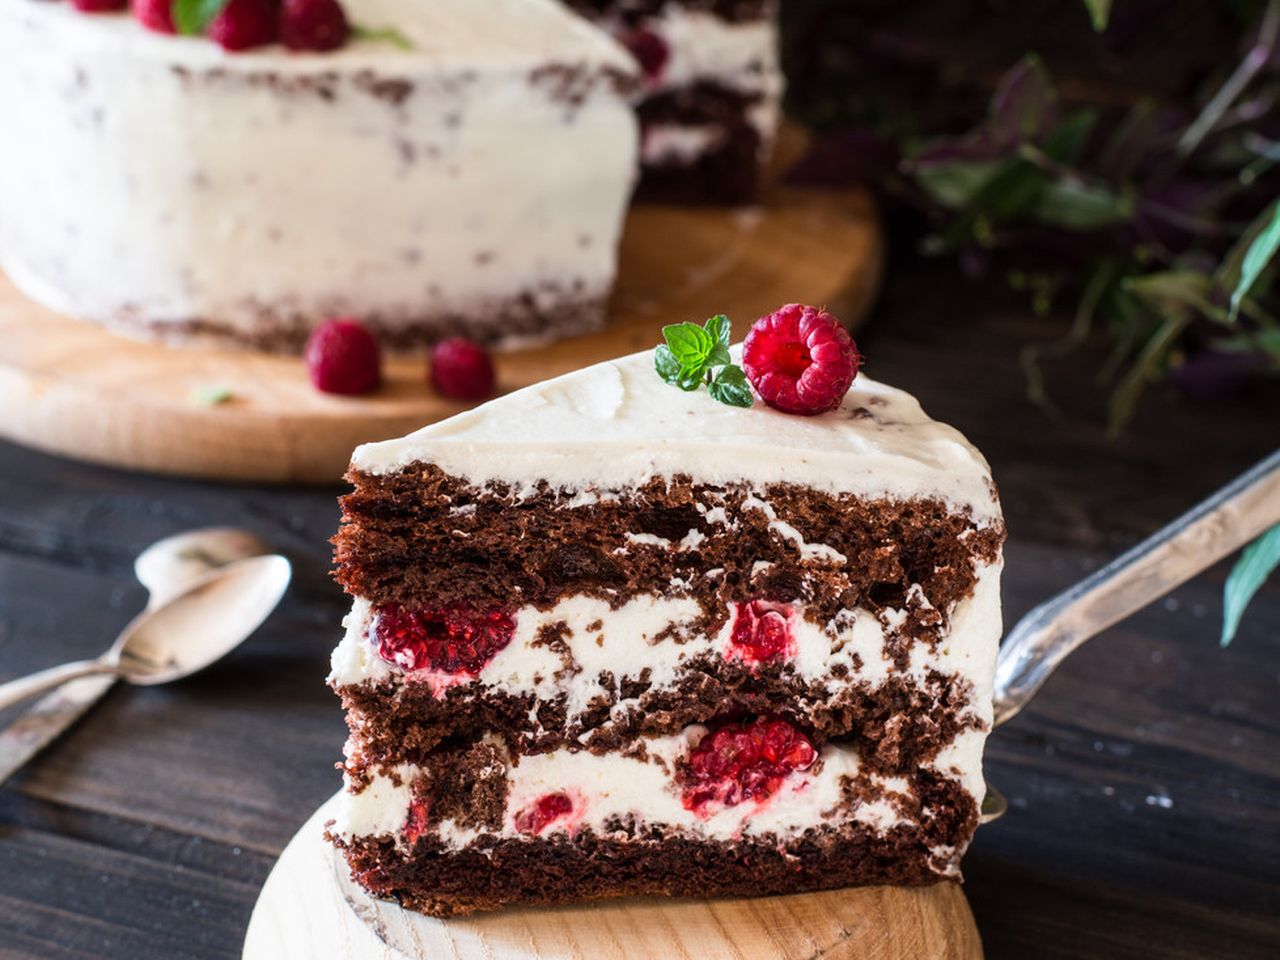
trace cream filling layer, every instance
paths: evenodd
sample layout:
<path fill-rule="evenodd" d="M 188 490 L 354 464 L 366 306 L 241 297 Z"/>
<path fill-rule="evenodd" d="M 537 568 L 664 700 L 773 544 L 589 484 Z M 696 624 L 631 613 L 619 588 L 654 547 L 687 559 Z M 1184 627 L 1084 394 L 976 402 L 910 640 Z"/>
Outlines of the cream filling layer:
<path fill-rule="evenodd" d="M 913 802 L 906 779 L 866 775 L 866 782 L 884 793 L 875 800 L 847 802 L 846 785 L 861 774 L 856 750 L 846 746 L 826 745 L 810 768 L 790 774 L 775 794 L 761 801 L 746 801 L 732 806 L 714 805 L 698 812 L 685 807 L 676 777 L 677 765 L 708 731 L 693 725 L 677 735 L 643 740 L 646 757 L 565 750 L 522 757 L 506 768 L 508 796 L 502 827 L 496 831 L 462 826 L 451 820 L 442 821 L 436 833 L 449 849 L 462 849 L 484 836 L 507 838 L 524 836 L 515 824 L 519 814 L 550 793 L 568 795 L 573 810 L 537 832 L 540 838 L 586 829 L 607 836 L 609 822 L 619 818 L 705 840 L 729 840 L 767 836 L 795 836 L 810 828 L 849 822 L 862 823 L 881 835 L 905 820 L 901 811 Z M 424 772 L 407 764 L 397 769 L 398 785 L 389 775 L 379 774 L 359 793 L 345 793 L 333 832 L 344 837 L 400 836 L 408 819 L 413 780 Z"/>
<path fill-rule="evenodd" d="M 457 683 L 474 683 L 478 692 L 489 690 L 547 700 L 566 696 L 570 722 L 598 697 L 613 693 L 599 682 L 606 671 L 617 682 L 638 678 L 647 670 L 651 691 L 676 685 L 687 662 L 708 655 L 731 658 L 739 655 L 731 641 L 733 614 L 714 637 L 698 633 L 695 626 L 703 611 L 694 599 L 641 595 L 614 609 L 600 599 L 576 594 L 543 611 L 528 605 L 515 612 L 515 637 L 474 677 L 458 678 L 426 670 L 407 673 L 380 657 L 374 640 L 376 615 L 368 602 L 358 598 L 344 623 L 347 631 L 332 656 L 330 682 L 340 686 L 389 679 L 430 684 L 438 696 Z M 790 663 L 802 681 L 825 683 L 832 692 L 863 682 L 876 686 L 893 676 L 904 676 L 922 686 L 933 671 L 972 683 L 971 713 L 985 729 L 991 722 L 994 666 L 1001 630 L 998 564 L 980 570 L 973 594 L 951 610 L 950 630 L 936 649 L 914 645 L 905 675 L 885 656 L 886 635 L 907 616 L 906 611 L 886 611 L 881 619 L 862 609 L 844 611 L 823 627 L 806 620 L 799 606 L 789 620 L 795 648 Z M 981 758 L 986 733 L 965 733 L 946 749 L 939 768 L 963 781 L 968 792 L 982 796 Z M 563 653 L 537 642 L 542 630 L 562 624 Z M 619 699 L 611 710 L 618 716 L 639 705 L 639 700 Z"/>

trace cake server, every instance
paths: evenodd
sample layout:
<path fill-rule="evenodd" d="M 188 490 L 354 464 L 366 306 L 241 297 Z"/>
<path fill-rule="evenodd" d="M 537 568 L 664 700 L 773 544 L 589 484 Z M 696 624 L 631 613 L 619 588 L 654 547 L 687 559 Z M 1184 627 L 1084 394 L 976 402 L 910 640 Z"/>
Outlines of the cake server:
<path fill-rule="evenodd" d="M 1078 584 L 1031 610 L 1007 635 L 998 654 L 994 690 L 994 726 L 999 726 L 1017 715 L 1060 663 L 1083 643 L 1166 594 L 1280 522 L 1280 453 L 1279 449 L 1231 483 Z M 988 782 L 981 812 L 982 823 L 994 820 L 1007 810 L 1005 798 Z"/>
<path fill-rule="evenodd" d="M 244 559 L 269 554 L 270 548 L 264 541 L 247 531 L 231 528 L 205 528 L 173 535 L 151 545 L 138 556 L 134 564 L 135 576 L 150 593 L 143 613 L 154 612 L 211 571 Z M 84 677 L 67 682 L 38 701 L 0 733 L 0 785 L 77 720 L 113 686 L 118 677 L 110 674 Z M 122 631 L 117 646 L 126 635 Z"/>

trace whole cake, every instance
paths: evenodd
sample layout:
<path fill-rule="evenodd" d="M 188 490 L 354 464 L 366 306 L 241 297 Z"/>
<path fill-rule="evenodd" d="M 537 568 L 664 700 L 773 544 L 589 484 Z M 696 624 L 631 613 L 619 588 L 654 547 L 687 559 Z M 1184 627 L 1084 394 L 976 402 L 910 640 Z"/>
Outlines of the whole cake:
<path fill-rule="evenodd" d="M 604 26 L 632 51 L 645 73 L 645 92 L 638 109 L 643 125 L 641 198 L 681 202 L 742 203 L 756 199 L 760 188 L 760 174 L 777 131 L 784 80 L 779 61 L 776 0 L 568 0 L 577 10 Z"/>
<path fill-rule="evenodd" d="M 851 343 L 826 313 L 792 305 L 757 323 L 740 354 L 727 352 L 727 322 L 668 329 L 669 345 L 540 383 L 398 440 L 361 446 L 354 454 L 337 547 L 338 579 L 355 600 L 329 678 L 347 710 L 346 793 L 329 837 L 344 851 L 356 880 L 374 894 L 439 917 L 508 904 L 640 894 L 707 895 L 780 893 L 858 884 L 924 884 L 957 876 L 985 794 L 980 760 L 992 717 L 992 679 L 999 636 L 1002 517 L 986 462 L 954 429 L 933 421 L 903 392 L 861 376 L 849 392 Z"/>
<path fill-rule="evenodd" d="M 302 53 L 273 44 L 230 53 L 206 37 L 151 32 L 127 12 L 86 15 L 67 2 L 0 0 L 0 266 L 28 295 L 58 310 L 134 334 L 185 341 L 209 337 L 276 349 L 296 349 L 319 320 L 356 315 L 394 348 L 456 334 L 491 343 L 549 339 L 598 326 L 614 278 L 619 234 L 637 171 L 637 125 L 632 108 L 639 77 L 633 58 L 607 35 L 551 0 L 343 0 L 353 21 L 387 29 L 356 34 L 339 49 Z M 166 0 L 135 0 L 135 10 L 157 8 Z"/>

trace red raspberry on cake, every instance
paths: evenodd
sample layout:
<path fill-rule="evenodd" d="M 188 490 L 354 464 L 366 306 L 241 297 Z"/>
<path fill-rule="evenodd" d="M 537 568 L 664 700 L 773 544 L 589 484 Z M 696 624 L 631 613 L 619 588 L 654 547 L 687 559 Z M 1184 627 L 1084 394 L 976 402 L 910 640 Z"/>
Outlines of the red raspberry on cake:
<path fill-rule="evenodd" d="M 207 32 L 208 36 L 225 50 L 233 52 L 246 50 L 276 42 L 278 31 L 278 12 L 275 0 L 230 0 L 227 4 L 210 23 Z"/>
<path fill-rule="evenodd" d="M 494 393 L 495 383 L 495 372 L 491 359 L 483 347 L 463 338 L 455 337 L 437 343 L 430 353 L 430 381 L 433 387 L 444 396 L 459 400 L 476 401 L 486 399 Z"/>
<path fill-rule="evenodd" d="M 302 51 L 329 51 L 342 47 L 350 36 L 350 25 L 342 5 L 336 0 L 284 0 L 280 13 L 280 40 L 288 49 Z"/>
<path fill-rule="evenodd" d="M 734 624 L 731 631 L 729 651 L 751 664 L 782 659 L 795 653 L 795 645 L 790 626 L 793 610 L 789 605 L 762 600 L 755 600 L 736 604 Z"/>
<path fill-rule="evenodd" d="M 172 0 L 132 0 L 131 5 L 133 16 L 148 29 L 156 32 L 172 34 L 176 32 L 172 17 Z"/>
<path fill-rule="evenodd" d="M 743 369 L 759 396 L 770 406 L 789 414 L 812 416 L 836 410 L 853 382 L 861 362 L 856 346 L 845 329 L 835 317 L 820 308 L 790 303 L 757 321 L 744 339 L 742 362 Z"/>
<path fill-rule="evenodd" d="M 407 671 L 429 670 L 452 675 L 475 676 L 503 649 L 510 643 L 515 631 L 515 620 L 507 611 L 499 609 L 481 610 L 461 605 L 430 609 L 426 608 L 409 610 L 392 604 L 379 610 L 375 626 L 375 633 L 379 654 L 386 661 L 397 664 Z"/>
<path fill-rule="evenodd" d="M 369 393 L 377 388 L 381 382 L 381 353 L 377 342 L 364 326 L 354 319 L 335 319 L 326 322 L 315 329 L 309 337 L 304 350 L 304 358 L 312 384 L 322 392 L 344 395 L 357 395 Z"/>
<path fill-rule="evenodd" d="M 714 813 L 713 805 L 733 806 L 748 800 L 762 802 L 775 794 L 788 777 L 811 766 L 817 755 L 811 743 L 803 733 L 785 720 L 775 717 L 760 717 L 750 723 L 729 723 L 706 735 L 690 753 L 683 775 L 683 805 L 702 815 Z"/>

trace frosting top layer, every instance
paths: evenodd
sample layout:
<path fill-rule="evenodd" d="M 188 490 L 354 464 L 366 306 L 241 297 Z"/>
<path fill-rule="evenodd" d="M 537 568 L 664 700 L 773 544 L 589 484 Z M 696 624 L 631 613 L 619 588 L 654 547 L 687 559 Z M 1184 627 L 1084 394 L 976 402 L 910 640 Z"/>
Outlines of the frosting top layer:
<path fill-rule="evenodd" d="M 276 46 L 229 54 L 207 39 L 165 35 L 147 30 L 130 15 L 85 15 L 65 3 L 39 3 L 28 0 L 0 0 L 0 15 L 9 12 L 41 17 L 48 28 L 57 31 L 56 41 L 70 47 L 109 48 L 120 56 L 155 57 L 195 69 L 210 68 L 249 72 L 268 70 L 285 76 L 372 68 L 435 69 L 506 68 L 525 70 L 552 62 L 615 69 L 629 76 L 637 72 L 635 61 L 618 43 L 554 0 L 343 0 L 350 22 L 372 29 L 393 28 L 410 41 L 412 50 L 384 40 L 354 39 L 336 52 L 298 53 Z"/>
<path fill-rule="evenodd" d="M 899 498 L 937 497 L 956 510 L 968 509 L 978 524 L 999 520 L 1000 509 L 985 458 L 956 430 L 929 418 L 911 395 L 860 375 L 838 409 L 816 418 L 785 415 L 758 402 L 748 410 L 714 402 L 705 389 L 687 393 L 662 381 L 654 371 L 652 350 L 585 368 L 499 397 L 477 408 L 395 440 L 363 445 L 354 452 L 352 467 L 371 474 L 393 473 L 413 463 L 426 462 L 478 486 L 494 480 L 531 493 L 542 480 L 555 489 L 606 493 L 640 485 L 653 478 L 685 474 L 699 483 L 797 484 L 828 492 Z"/>

